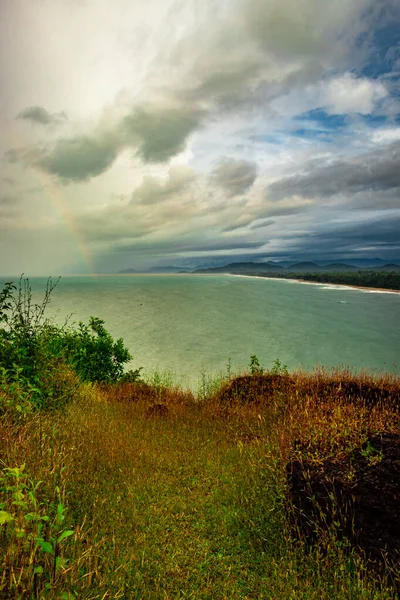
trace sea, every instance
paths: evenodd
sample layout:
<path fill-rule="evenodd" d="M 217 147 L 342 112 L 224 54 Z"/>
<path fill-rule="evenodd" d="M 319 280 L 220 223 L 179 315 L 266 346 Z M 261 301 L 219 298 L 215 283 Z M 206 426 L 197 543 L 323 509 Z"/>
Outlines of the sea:
<path fill-rule="evenodd" d="M 376 290 L 362 290 L 349 287 L 284 280 L 220 274 L 216 275 L 177 275 L 123 275 L 63 276 L 53 292 L 46 313 L 60 325 L 68 318 L 71 325 L 80 321 L 87 323 L 90 315 L 104 319 L 106 329 L 115 337 L 122 337 L 134 358 L 128 368 L 143 368 L 143 373 L 166 372 L 173 374 L 176 382 L 189 385 L 205 374 L 211 376 L 229 372 L 239 373 L 246 369 L 253 354 L 265 368 L 271 368 L 277 359 L 290 369 L 299 368 L 309 370 L 319 367 L 334 368 L 341 367 L 378 372 L 384 371 L 400 374 L 400 294 Z M 46 278 L 30 278 L 34 300 L 40 302 L 46 286 Z"/>

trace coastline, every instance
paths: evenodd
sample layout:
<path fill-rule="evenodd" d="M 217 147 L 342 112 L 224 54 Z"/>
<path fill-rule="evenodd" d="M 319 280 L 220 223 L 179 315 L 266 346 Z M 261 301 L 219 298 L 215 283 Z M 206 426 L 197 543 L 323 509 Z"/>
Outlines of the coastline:
<path fill-rule="evenodd" d="M 261 275 L 241 274 L 225 273 L 228 275 L 236 277 L 256 278 L 259 279 L 278 280 L 303 284 L 320 286 L 331 289 L 353 290 L 357 290 L 369 293 L 400 294 L 400 290 L 396 290 L 388 288 L 378 288 L 336 283 L 318 282 L 304 279 L 300 279 L 279 277 L 270 277 Z"/>

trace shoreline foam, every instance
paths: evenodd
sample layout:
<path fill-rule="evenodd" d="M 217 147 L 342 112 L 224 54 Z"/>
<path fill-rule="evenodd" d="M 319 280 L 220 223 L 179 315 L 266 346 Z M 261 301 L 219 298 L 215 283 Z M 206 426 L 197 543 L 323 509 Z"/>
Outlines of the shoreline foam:
<path fill-rule="evenodd" d="M 316 282 L 308 280 L 277 277 L 271 277 L 258 275 L 236 274 L 225 273 L 228 275 L 235 277 L 241 277 L 263 279 L 278 281 L 284 281 L 294 283 L 298 283 L 306 285 L 313 285 L 321 287 L 324 289 L 336 289 L 342 291 L 349 291 L 356 290 L 367 293 L 394 294 L 400 294 L 400 290 L 396 290 L 385 288 L 376 288 L 345 284 L 321 282 Z"/>

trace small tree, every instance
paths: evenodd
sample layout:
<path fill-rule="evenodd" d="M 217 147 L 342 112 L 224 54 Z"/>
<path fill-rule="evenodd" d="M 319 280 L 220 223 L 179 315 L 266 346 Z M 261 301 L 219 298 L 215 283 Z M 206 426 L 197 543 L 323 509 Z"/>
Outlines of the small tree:
<path fill-rule="evenodd" d="M 131 360 L 132 356 L 124 345 L 122 338 L 118 338 L 115 342 L 110 334 L 104 327 L 104 320 L 94 317 L 90 317 L 88 326 L 80 321 L 78 330 L 71 330 L 60 337 L 60 342 L 66 358 L 76 372 L 84 381 L 99 382 L 117 382 L 123 375 L 124 364 Z"/>

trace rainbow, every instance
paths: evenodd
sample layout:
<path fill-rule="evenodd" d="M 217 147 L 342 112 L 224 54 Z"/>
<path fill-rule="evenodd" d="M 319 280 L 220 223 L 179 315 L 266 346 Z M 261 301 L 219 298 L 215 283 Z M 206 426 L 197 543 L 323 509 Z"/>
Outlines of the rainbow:
<path fill-rule="evenodd" d="M 51 180 L 51 177 L 37 170 L 32 167 L 28 167 L 35 179 L 39 181 L 44 190 L 48 192 L 48 196 L 53 205 L 55 206 L 62 218 L 74 241 L 85 264 L 88 268 L 90 274 L 94 274 L 95 270 L 93 260 L 90 252 L 84 238 L 76 224 L 75 217 L 69 209 L 60 192 Z"/>
<path fill-rule="evenodd" d="M 48 192 L 48 197 L 61 216 L 63 221 L 71 235 L 85 264 L 88 268 L 90 274 L 95 274 L 95 270 L 93 260 L 90 252 L 83 236 L 77 226 L 74 216 L 68 207 L 60 192 L 54 184 L 50 176 L 43 172 L 36 169 L 24 160 L 24 164 L 34 180 L 38 181 L 42 188 Z M 18 150 L 13 149 L 18 155 Z"/>

